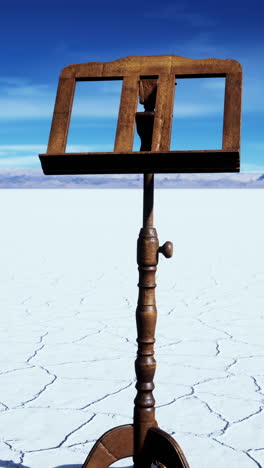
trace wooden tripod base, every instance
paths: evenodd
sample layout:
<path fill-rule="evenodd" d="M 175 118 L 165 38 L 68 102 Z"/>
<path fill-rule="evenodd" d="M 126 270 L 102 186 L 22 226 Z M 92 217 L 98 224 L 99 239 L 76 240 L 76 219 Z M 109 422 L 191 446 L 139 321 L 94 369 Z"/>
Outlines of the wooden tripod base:
<path fill-rule="evenodd" d="M 132 424 L 115 427 L 108 431 L 100 437 L 93 447 L 82 467 L 83 468 L 107 468 L 118 460 L 129 457 L 133 457 L 134 453 L 134 429 Z M 142 465 L 140 462 L 133 466 L 140 468 L 150 468 L 152 463 L 162 468 L 189 468 L 188 463 L 180 447 L 177 443 L 170 435 L 158 428 L 149 428 L 145 441 L 144 448 L 144 461 Z"/>

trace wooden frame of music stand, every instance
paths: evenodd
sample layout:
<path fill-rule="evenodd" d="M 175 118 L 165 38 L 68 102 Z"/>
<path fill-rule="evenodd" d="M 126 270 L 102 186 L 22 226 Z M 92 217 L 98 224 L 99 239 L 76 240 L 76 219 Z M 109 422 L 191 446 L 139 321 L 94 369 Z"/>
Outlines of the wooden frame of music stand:
<path fill-rule="evenodd" d="M 211 172 L 239 172 L 241 111 L 242 67 L 237 61 L 226 59 L 206 59 L 196 60 L 170 55 L 165 56 L 129 57 L 107 63 L 90 63 L 71 65 L 63 69 L 60 76 L 47 154 L 39 154 L 44 174 L 65 174 L 144 173 L 143 226 L 139 235 L 137 251 L 137 259 L 139 271 L 139 296 L 136 314 L 138 337 L 138 351 L 135 365 L 137 380 L 133 424 L 117 427 L 112 429 L 99 438 L 84 463 L 82 468 L 106 468 L 119 459 L 133 456 L 134 468 L 150 468 L 152 462 L 167 468 L 189 468 L 188 463 L 180 447 L 170 435 L 158 428 L 155 418 L 155 401 L 152 392 L 154 388 L 153 380 L 156 366 L 154 355 L 155 330 L 157 313 L 155 298 L 155 274 L 158 262 L 158 254 L 162 253 L 167 257 L 172 256 L 173 247 L 171 242 L 167 242 L 160 248 L 156 230 L 153 226 L 153 203 L 154 173 Z M 174 98 L 175 81 L 177 77 L 186 78 L 209 77 L 226 77 L 222 150 L 183 151 L 170 151 L 170 144 Z M 122 91 L 116 135 L 114 152 L 82 153 L 69 153 L 65 152 L 76 81 L 123 79 Z M 141 152 L 132 152 L 135 124 L 141 140 Z M 145 112 L 137 112 L 138 96 L 145 108 Z"/>

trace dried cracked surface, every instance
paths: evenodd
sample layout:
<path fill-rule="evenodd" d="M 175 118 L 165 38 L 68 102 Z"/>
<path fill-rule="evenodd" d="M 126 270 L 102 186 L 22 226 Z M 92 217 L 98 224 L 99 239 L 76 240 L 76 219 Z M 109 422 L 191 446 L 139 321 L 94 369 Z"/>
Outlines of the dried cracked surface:
<path fill-rule="evenodd" d="M 132 422 L 135 389 L 134 362 L 136 350 L 135 310 L 137 299 L 137 269 L 135 257 L 136 240 L 141 223 L 142 194 L 140 190 L 45 190 L 1 190 L 4 223 L 0 235 L 2 246 L 0 276 L 2 291 L 0 296 L 1 316 L 0 345 L 0 468 L 80 468 L 94 443 L 101 434 L 112 427 Z M 156 334 L 156 351 L 157 369 L 155 377 L 156 414 L 160 427 L 173 435 L 182 448 L 191 468 L 221 467 L 243 468 L 264 467 L 264 347 L 263 343 L 264 267 L 263 237 L 264 223 L 262 215 L 264 192 L 260 190 L 158 190 L 156 194 L 156 225 L 161 243 L 168 239 L 175 242 L 175 254 L 171 260 L 160 259 L 157 280 L 158 320 Z M 131 466 L 131 460 L 124 460 L 115 466 Z"/>

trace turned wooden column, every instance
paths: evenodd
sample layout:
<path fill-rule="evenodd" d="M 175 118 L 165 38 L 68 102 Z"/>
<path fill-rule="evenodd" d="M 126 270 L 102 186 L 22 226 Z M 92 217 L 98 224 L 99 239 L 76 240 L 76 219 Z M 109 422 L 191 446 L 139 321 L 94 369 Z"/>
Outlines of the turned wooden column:
<path fill-rule="evenodd" d="M 172 256 L 173 250 L 172 242 L 167 242 L 160 248 L 156 230 L 153 226 L 153 188 L 154 178 L 153 174 L 144 174 L 144 203 L 143 226 L 139 234 L 137 249 L 137 260 L 139 272 L 139 291 L 138 302 L 136 313 L 138 351 L 135 366 L 137 381 L 136 385 L 137 393 L 135 400 L 134 415 L 134 464 L 135 468 L 150 468 L 151 464 L 148 459 L 148 455 L 144 453 L 144 444 L 148 430 L 152 427 L 157 427 L 157 423 L 155 419 L 155 400 L 153 395 L 154 383 L 153 381 L 156 367 L 156 362 L 154 356 L 155 332 L 157 313 L 155 295 L 155 286 L 156 288 L 155 276 L 157 268 L 159 252 L 163 253 L 167 258 Z"/>
<path fill-rule="evenodd" d="M 166 256 L 172 256 L 172 244 L 168 242 L 160 249 L 156 230 L 153 226 L 154 179 L 153 173 L 145 173 L 144 178 L 143 207 L 143 226 L 140 231 L 137 246 L 137 259 L 139 274 L 139 294 L 136 315 L 138 351 L 135 366 L 137 381 L 136 385 L 137 393 L 134 403 L 134 468 L 150 468 L 152 464 L 148 454 L 144 447 L 148 430 L 152 427 L 158 427 L 155 418 L 155 400 L 153 394 L 154 385 L 153 381 L 156 367 L 154 355 L 155 332 L 157 316 L 155 293 L 156 284 L 155 277 L 158 261 L 158 255 L 160 251 Z M 150 151 L 152 146 L 152 140 L 155 112 L 154 112 L 156 96 L 156 80 L 142 80 L 140 92 L 141 102 L 145 107 L 145 112 L 136 113 L 137 130 L 141 140 L 141 151 Z"/>
<path fill-rule="evenodd" d="M 136 318 L 138 338 L 137 337 L 138 347 L 137 358 L 135 362 L 135 368 L 137 380 L 136 388 L 137 390 L 137 395 L 135 399 L 134 416 L 134 466 L 137 468 L 151 468 L 144 459 L 143 452 L 144 442 L 149 428 L 158 426 L 155 420 L 155 401 L 152 392 L 154 388 L 153 380 L 156 367 L 156 362 L 154 358 L 154 352 L 155 332 L 157 313 L 155 297 L 155 275 L 157 268 L 159 243 L 156 231 L 152 226 L 152 209 L 148 215 L 139 234 L 137 249 L 137 260 L 139 272 L 139 292 L 138 303 L 136 311 Z M 148 173 L 145 177 L 145 185 L 153 185 L 153 175 Z M 153 199 L 153 190 L 152 192 L 152 201 Z"/>

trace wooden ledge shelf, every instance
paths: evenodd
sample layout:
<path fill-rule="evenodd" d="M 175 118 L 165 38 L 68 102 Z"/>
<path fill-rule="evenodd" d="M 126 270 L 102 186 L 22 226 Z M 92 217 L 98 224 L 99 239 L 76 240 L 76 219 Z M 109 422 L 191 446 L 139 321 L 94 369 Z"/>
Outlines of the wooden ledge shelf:
<path fill-rule="evenodd" d="M 225 172 L 239 172 L 240 160 L 239 151 L 235 150 L 222 150 L 177 151 L 135 152 L 103 152 L 40 154 L 39 156 L 44 174 L 46 175 L 69 174 L 121 174 L 146 173 L 150 172 L 159 173 L 202 173 Z"/>

